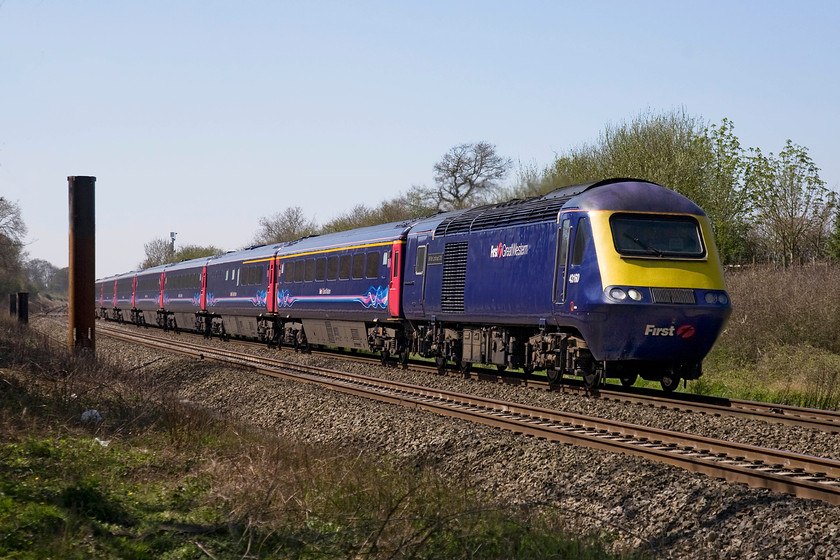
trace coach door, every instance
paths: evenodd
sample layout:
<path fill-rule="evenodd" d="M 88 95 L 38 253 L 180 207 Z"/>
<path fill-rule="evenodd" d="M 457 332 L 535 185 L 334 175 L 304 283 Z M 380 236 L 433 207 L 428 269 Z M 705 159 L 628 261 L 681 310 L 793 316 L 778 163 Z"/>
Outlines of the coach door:
<path fill-rule="evenodd" d="M 567 217 L 563 218 L 557 231 L 557 244 L 554 287 L 554 303 L 559 304 L 565 303 L 566 298 L 568 261 L 571 234 L 571 219 Z"/>
<path fill-rule="evenodd" d="M 391 256 L 391 270 L 388 293 L 388 308 L 392 317 L 397 317 L 401 316 L 401 307 L 402 269 L 403 240 L 393 241 Z"/>
<path fill-rule="evenodd" d="M 276 296 L 277 284 L 276 280 L 278 267 L 278 260 L 276 254 L 269 260 L 268 275 L 268 283 L 266 303 L 267 307 L 267 312 L 274 313 L 277 311 L 277 300 Z"/>
<path fill-rule="evenodd" d="M 200 303 L 202 311 L 206 311 L 206 301 L 207 289 L 206 291 L 207 283 L 207 267 L 206 265 L 202 267 L 201 278 L 201 282 Z"/>

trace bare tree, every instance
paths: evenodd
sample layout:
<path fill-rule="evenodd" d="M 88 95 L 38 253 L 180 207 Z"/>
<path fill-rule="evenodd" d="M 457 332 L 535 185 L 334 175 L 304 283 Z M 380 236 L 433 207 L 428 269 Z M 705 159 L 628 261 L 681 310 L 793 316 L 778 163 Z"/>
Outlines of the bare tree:
<path fill-rule="evenodd" d="M 464 208 L 482 201 L 500 187 L 500 183 L 506 176 L 513 161 L 497 154 L 494 145 L 484 142 L 457 145 L 450 149 L 434 167 L 434 179 L 437 187 L 430 189 L 424 189 L 428 198 L 436 208 L 443 210 Z"/>
<path fill-rule="evenodd" d="M 51 283 L 53 278 L 59 269 L 47 261 L 42 259 L 32 259 L 24 264 L 24 271 L 29 284 L 34 291 L 47 290 L 52 288 Z"/>
<path fill-rule="evenodd" d="M 18 205 L 0 196 L 0 293 L 9 293 L 19 290 L 22 284 L 22 256 L 23 240 L 27 232 L 26 226 L 22 218 Z"/>
<path fill-rule="evenodd" d="M 295 240 L 316 233 L 317 226 L 314 220 L 307 218 L 299 205 L 288 208 L 269 217 L 262 217 L 259 221 L 260 228 L 254 239 L 254 245 L 266 245 L 279 242 Z"/>
<path fill-rule="evenodd" d="M 3 197 L 0 197 L 0 237 L 7 243 L 14 243 L 18 248 L 22 247 L 24 237 L 26 236 L 27 228 L 21 216 L 20 209 L 16 204 L 9 201 Z"/>
<path fill-rule="evenodd" d="M 174 244 L 171 239 L 157 238 L 145 244 L 144 247 L 146 256 L 145 260 L 138 265 L 139 269 L 144 269 L 165 264 L 174 263 L 190 259 L 220 254 L 224 251 L 214 246 L 187 245 L 177 250 L 174 249 Z"/>
<path fill-rule="evenodd" d="M 171 240 L 160 238 L 156 238 L 145 244 L 144 243 L 145 259 L 138 266 L 141 270 L 168 263 L 176 262 L 174 249 Z"/>

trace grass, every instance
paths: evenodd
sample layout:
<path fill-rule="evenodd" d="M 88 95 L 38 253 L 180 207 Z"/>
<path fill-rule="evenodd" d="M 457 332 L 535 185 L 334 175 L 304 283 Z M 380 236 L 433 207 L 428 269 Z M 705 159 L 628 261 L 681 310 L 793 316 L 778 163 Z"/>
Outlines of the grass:
<path fill-rule="evenodd" d="M 363 449 L 325 449 L 277 439 L 250 426 L 239 425 L 173 399 L 166 387 L 157 385 L 140 370 L 125 372 L 112 365 L 51 351 L 42 339 L 17 326 L 0 320 L 0 488 L 0 557 L 20 559 L 51 558 L 152 558 L 166 559 L 231 558 L 614 558 L 606 550 L 610 535 L 566 536 L 563 511 L 549 504 L 503 505 L 468 484 L 445 479 L 410 457 L 371 456 Z M 95 408 L 104 420 L 83 422 L 82 413 Z"/>

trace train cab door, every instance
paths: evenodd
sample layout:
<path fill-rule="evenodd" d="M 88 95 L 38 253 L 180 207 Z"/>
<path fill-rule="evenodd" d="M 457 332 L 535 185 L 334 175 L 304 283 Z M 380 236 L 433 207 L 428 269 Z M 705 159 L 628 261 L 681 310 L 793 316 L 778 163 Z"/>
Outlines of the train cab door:
<path fill-rule="evenodd" d="M 555 304 L 560 305 L 566 301 L 567 277 L 569 248 L 571 239 L 572 228 L 571 227 L 571 217 L 567 215 L 561 219 L 557 232 L 557 246 L 555 272 L 554 293 L 554 300 Z"/>
<path fill-rule="evenodd" d="M 591 248 L 592 244 L 592 231 L 589 219 L 586 215 L 576 213 L 561 217 L 561 223 L 558 229 L 558 244 L 556 268 L 554 301 L 559 308 L 567 312 L 573 312 L 577 310 L 576 299 L 580 303 L 584 294 L 580 293 L 582 279 L 585 274 L 585 267 L 591 266 L 591 261 L 594 257 L 594 252 Z"/>
<path fill-rule="evenodd" d="M 401 305 L 402 272 L 403 268 L 402 264 L 403 248 L 403 240 L 393 241 L 391 256 L 391 269 L 388 292 L 388 308 L 392 317 L 397 317 L 401 316 Z"/>
<path fill-rule="evenodd" d="M 425 316 L 424 306 L 427 257 L 429 242 L 429 235 L 419 235 L 408 238 L 404 257 L 407 261 L 404 266 L 403 293 L 403 311 L 407 317 L 417 318 Z"/>

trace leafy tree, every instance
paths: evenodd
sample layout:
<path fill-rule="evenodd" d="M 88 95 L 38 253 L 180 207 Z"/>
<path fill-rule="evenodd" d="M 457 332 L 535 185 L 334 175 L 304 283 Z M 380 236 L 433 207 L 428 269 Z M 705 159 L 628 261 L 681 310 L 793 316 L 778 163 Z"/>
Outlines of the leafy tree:
<path fill-rule="evenodd" d="M 482 202 L 499 189 L 500 183 L 506 176 L 511 165 L 511 160 L 498 155 L 495 150 L 495 146 L 486 142 L 478 142 L 458 145 L 450 149 L 434 167 L 435 188 L 415 187 L 415 191 L 423 195 L 426 203 L 440 210 L 461 209 Z"/>
<path fill-rule="evenodd" d="M 306 217 L 301 207 L 295 206 L 288 208 L 269 217 L 264 217 L 259 220 L 260 228 L 254 239 L 254 245 L 266 245 L 299 239 L 317 233 L 317 225 L 315 221 Z"/>
<path fill-rule="evenodd" d="M 746 239 L 750 226 L 749 219 L 752 206 L 752 198 L 746 183 L 745 175 L 747 166 L 744 152 L 737 137 L 734 133 L 734 124 L 725 117 L 720 125 L 712 125 L 698 141 L 704 144 L 707 149 L 697 153 L 708 155 L 702 170 L 702 188 L 697 192 L 695 202 L 705 210 L 713 226 L 717 246 L 724 262 L 736 262 L 748 251 Z"/>
<path fill-rule="evenodd" d="M 586 183 L 612 177 L 622 177 L 644 179 L 669 187 L 694 200 L 700 198 L 703 186 L 704 165 L 709 159 L 709 146 L 704 140 L 704 128 L 702 122 L 689 116 L 682 110 L 661 114 L 642 113 L 632 121 L 607 126 L 596 143 L 582 146 L 558 157 L 545 173 L 546 186 L 550 189 L 568 185 Z"/>
<path fill-rule="evenodd" d="M 369 208 L 363 204 L 359 204 L 349 211 L 338 216 L 325 224 L 321 229 L 320 233 L 329 233 L 386 223 L 412 220 L 434 214 L 436 210 L 424 201 L 424 194 L 416 189 L 412 189 L 406 194 L 381 202 L 376 208 Z"/>
<path fill-rule="evenodd" d="M 750 158 L 747 173 L 747 180 L 753 195 L 755 212 L 755 227 L 763 244 L 760 249 L 786 266 L 812 256 L 819 256 L 821 251 L 826 250 L 829 238 L 828 229 L 836 201 L 819 176 L 819 170 L 807 153 L 807 149 L 788 140 L 785 147 L 776 158 L 772 153 L 766 156 L 758 149 L 754 150 Z"/>
<path fill-rule="evenodd" d="M 734 124 L 725 118 L 720 125 L 704 127 L 702 121 L 691 117 L 681 110 L 659 115 L 642 113 L 630 122 L 607 126 L 596 143 L 585 145 L 558 156 L 552 166 L 546 169 L 542 178 L 542 192 L 562 186 L 584 183 L 611 177 L 626 177 L 650 180 L 680 192 L 701 206 L 709 216 L 723 262 L 735 262 L 748 252 L 748 236 L 753 198 L 746 180 L 746 156 L 734 131 Z M 534 180 L 532 170 L 523 178 L 532 193 Z"/>
<path fill-rule="evenodd" d="M 175 262 L 178 262 L 203 257 L 218 255 L 224 252 L 222 249 L 212 245 L 205 246 L 195 245 L 185 245 L 185 246 L 177 250 L 175 254 Z"/>

